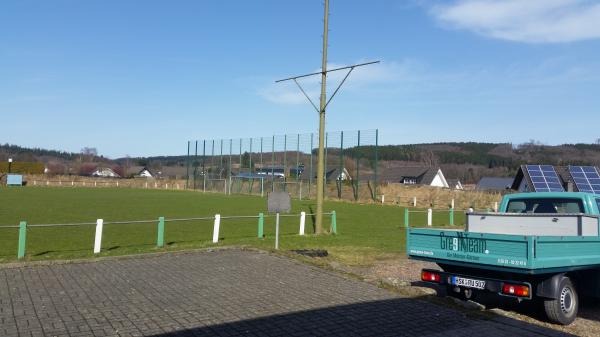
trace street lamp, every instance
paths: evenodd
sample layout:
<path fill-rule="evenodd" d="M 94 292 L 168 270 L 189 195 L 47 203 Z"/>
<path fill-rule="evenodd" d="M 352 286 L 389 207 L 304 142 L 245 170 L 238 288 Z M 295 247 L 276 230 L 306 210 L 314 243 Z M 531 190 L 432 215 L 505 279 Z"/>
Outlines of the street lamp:
<path fill-rule="evenodd" d="M 10 175 L 11 171 L 11 167 L 13 160 L 12 158 L 8 158 L 8 172 Z"/>

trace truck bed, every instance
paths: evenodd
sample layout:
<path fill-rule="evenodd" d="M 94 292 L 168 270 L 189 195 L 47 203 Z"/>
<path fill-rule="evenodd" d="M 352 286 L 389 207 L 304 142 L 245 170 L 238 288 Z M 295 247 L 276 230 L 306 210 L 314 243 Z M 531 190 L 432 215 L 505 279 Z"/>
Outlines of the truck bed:
<path fill-rule="evenodd" d="M 495 234 L 524 235 L 549 236 L 598 236 L 599 224 L 599 217 L 595 215 L 578 214 L 533 214 L 511 213 L 467 213 L 466 231 L 471 232 Z"/>
<path fill-rule="evenodd" d="M 488 269 L 527 274 L 536 274 L 551 273 L 595 267 L 600 267 L 600 236 L 536 236 L 478 233 L 453 230 L 444 230 L 413 228 L 407 228 L 407 254 L 410 258 L 429 261 L 441 264 L 475 267 L 479 265 Z"/>

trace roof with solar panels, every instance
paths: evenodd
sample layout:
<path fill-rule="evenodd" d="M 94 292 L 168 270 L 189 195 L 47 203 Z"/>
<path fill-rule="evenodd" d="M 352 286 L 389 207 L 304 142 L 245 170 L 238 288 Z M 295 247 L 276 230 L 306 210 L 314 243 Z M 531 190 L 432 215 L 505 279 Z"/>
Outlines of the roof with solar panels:
<path fill-rule="evenodd" d="M 567 191 L 582 192 L 600 194 L 600 176 L 598 168 L 594 166 L 577 166 L 573 165 L 565 166 L 541 165 L 534 165 L 528 164 L 526 165 L 521 165 L 513 182 L 512 189 L 522 192 L 563 192 Z"/>

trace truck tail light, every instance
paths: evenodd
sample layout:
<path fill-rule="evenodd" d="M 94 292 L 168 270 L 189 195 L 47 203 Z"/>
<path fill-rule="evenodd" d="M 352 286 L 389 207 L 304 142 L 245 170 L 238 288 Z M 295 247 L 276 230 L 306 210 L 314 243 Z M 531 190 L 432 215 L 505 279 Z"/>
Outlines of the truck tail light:
<path fill-rule="evenodd" d="M 431 282 L 435 282 L 439 283 L 440 281 L 440 274 L 434 272 L 426 271 L 422 271 L 421 276 L 422 281 Z"/>
<path fill-rule="evenodd" d="M 530 291 L 529 286 L 525 285 L 504 284 L 502 288 L 502 293 L 506 295 L 521 297 L 529 297 L 530 295 Z"/>

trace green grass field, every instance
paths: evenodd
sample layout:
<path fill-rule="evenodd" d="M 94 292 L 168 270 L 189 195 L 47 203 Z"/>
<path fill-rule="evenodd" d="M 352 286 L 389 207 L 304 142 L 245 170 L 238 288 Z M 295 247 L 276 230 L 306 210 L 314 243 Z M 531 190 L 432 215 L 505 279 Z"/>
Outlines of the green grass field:
<path fill-rule="evenodd" d="M 130 189 L 42 188 L 0 188 L 0 225 L 17 225 L 22 220 L 27 221 L 28 225 L 91 222 L 101 217 L 104 221 L 147 220 L 151 222 L 139 224 L 108 224 L 104 226 L 101 256 L 196 248 L 215 246 L 212 241 L 213 220 L 204 220 L 180 222 L 167 222 L 165 226 L 165 248 L 156 249 L 157 218 L 164 215 L 167 219 L 209 216 L 218 213 L 225 216 L 266 214 L 266 198 L 239 195 L 203 194 L 198 192 Z M 325 211 L 336 210 L 338 235 L 298 236 L 299 217 L 285 217 L 281 219 L 281 229 L 280 248 L 285 250 L 312 248 L 327 249 L 331 254 L 358 264 L 365 259 L 390 254 L 402 254 L 404 249 L 403 207 L 354 204 L 345 202 L 328 201 L 325 205 Z M 91 257 L 95 230 L 94 224 L 74 227 L 29 227 L 27 234 L 27 260 L 65 259 Z M 257 239 L 257 219 L 222 219 L 219 245 L 247 245 L 270 250 L 274 247 L 274 217 L 266 217 L 265 222 L 265 239 Z M 17 260 L 18 228 L 0 228 L 0 262 Z M 293 200 L 292 213 L 296 214 L 302 211 L 313 213 L 316 207 L 313 201 L 303 201 Z M 448 213 L 434 213 L 434 225 L 448 225 Z M 426 221 L 424 213 L 411 214 L 411 223 L 423 225 Z M 306 232 L 313 233 L 313 219 L 307 215 Z M 462 224 L 465 217 L 457 212 L 455 223 Z M 330 217 L 325 216 L 325 223 L 329 229 Z"/>

